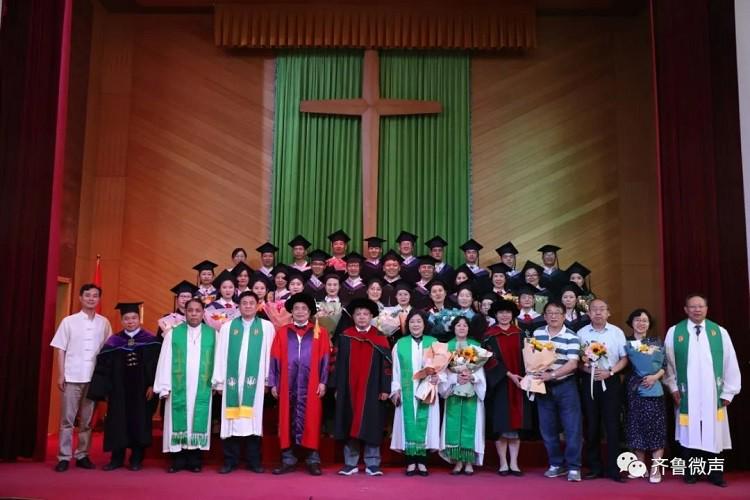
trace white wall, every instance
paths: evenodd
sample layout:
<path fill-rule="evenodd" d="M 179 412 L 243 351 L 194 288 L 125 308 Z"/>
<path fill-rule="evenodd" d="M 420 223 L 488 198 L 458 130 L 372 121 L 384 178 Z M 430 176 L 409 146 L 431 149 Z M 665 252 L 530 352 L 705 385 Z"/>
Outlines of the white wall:
<path fill-rule="evenodd" d="M 750 238 L 750 0 L 735 0 L 735 12 L 738 80 L 741 138 L 741 147 L 743 162 L 743 175 L 745 208 L 746 238 Z M 750 240 L 747 245 L 748 257 L 748 263 L 750 263 Z"/>

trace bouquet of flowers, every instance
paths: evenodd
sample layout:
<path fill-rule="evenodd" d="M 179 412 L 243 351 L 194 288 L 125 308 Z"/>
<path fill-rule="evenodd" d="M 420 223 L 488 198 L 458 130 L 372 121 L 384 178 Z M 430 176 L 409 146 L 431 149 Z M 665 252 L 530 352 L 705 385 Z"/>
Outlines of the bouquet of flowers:
<path fill-rule="evenodd" d="M 291 322 L 292 320 L 291 314 L 284 308 L 284 301 L 274 301 L 272 302 L 266 302 L 264 306 L 264 311 L 269 320 L 271 321 L 275 329 L 277 329 Z"/>
<path fill-rule="evenodd" d="M 173 312 L 163 317 L 158 320 L 158 325 L 162 330 L 165 334 L 172 329 L 185 321 L 185 316 L 179 313 Z"/>
<path fill-rule="evenodd" d="M 319 325 L 327 329 L 331 334 L 335 331 L 342 314 L 342 306 L 340 302 L 327 302 L 323 301 L 321 302 L 317 302 L 317 315 L 316 315 Z"/>
<path fill-rule="evenodd" d="M 607 355 L 608 354 L 606 344 L 601 342 L 593 341 L 592 342 L 588 342 L 582 346 L 581 358 L 591 367 L 590 386 L 590 393 L 593 400 L 594 395 L 595 368 L 604 369 L 609 369 L 610 367 Z M 602 390 L 606 392 L 606 385 L 604 380 L 601 380 Z"/>
<path fill-rule="evenodd" d="M 637 340 L 627 344 L 625 350 L 629 360 L 633 368 L 634 375 L 640 379 L 658 372 L 662 367 L 665 356 L 664 350 L 655 345 L 650 345 Z M 663 395 L 663 390 L 660 384 L 656 383 L 651 387 L 638 386 L 638 394 L 643 397 L 653 397 Z"/>
<path fill-rule="evenodd" d="M 533 377 L 534 375 L 539 374 L 545 371 L 554 364 L 556 357 L 554 344 L 550 341 L 544 342 L 537 339 L 533 337 L 526 339 L 522 352 L 526 374 L 520 384 L 521 389 L 525 390 L 530 401 L 534 401 L 534 393 L 546 394 L 546 387 L 543 381 Z"/>
<path fill-rule="evenodd" d="M 430 375 L 437 375 L 444 371 L 453 356 L 449 351 L 446 343 L 434 342 L 430 347 L 425 350 L 423 354 L 424 364 L 423 368 L 414 374 L 413 379 L 420 381 L 415 392 L 415 397 L 426 404 L 432 404 L 437 398 L 438 391 L 436 385 L 429 381 Z"/>
<path fill-rule="evenodd" d="M 399 316 L 398 308 L 384 308 L 371 322 L 371 324 L 386 336 L 391 336 L 396 331 L 400 329 L 402 325 Z"/>
<path fill-rule="evenodd" d="M 474 373 L 482 367 L 489 359 L 492 355 L 492 352 L 477 346 L 469 345 L 457 345 L 456 349 L 453 353 L 449 365 L 450 371 L 457 374 L 464 373 Z M 475 396 L 475 390 L 472 383 L 459 384 L 452 393 L 457 396 L 469 398 Z"/>
<path fill-rule="evenodd" d="M 230 308 L 223 308 L 207 307 L 204 312 L 204 320 L 209 326 L 218 331 L 219 331 L 223 324 L 236 318 L 240 315 L 239 308 L 234 307 Z"/>
<path fill-rule="evenodd" d="M 450 332 L 450 325 L 456 317 L 460 316 L 460 312 L 458 309 L 450 308 L 445 308 L 438 312 L 430 314 L 428 318 L 428 322 L 430 325 L 432 331 L 439 336 Z"/>

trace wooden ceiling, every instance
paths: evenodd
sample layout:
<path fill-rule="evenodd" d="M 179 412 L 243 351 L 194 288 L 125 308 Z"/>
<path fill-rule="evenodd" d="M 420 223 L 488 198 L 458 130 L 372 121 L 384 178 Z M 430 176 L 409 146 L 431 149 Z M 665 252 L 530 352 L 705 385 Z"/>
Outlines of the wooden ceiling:
<path fill-rule="evenodd" d="M 648 0 L 535 0 L 538 15 L 633 15 L 642 9 L 648 4 Z M 170 13 L 191 13 L 211 11 L 217 0 L 98 0 L 109 12 Z M 446 5 L 465 5 L 469 3 L 497 5 L 499 0 L 411 0 L 411 4 L 423 4 L 427 7 L 433 7 L 437 2 Z M 324 3 L 361 4 L 371 4 L 404 3 L 397 0 L 324 0 Z M 273 0 L 273 3 L 316 3 L 322 0 Z M 268 3 L 270 0 L 228 0 L 228 3 Z M 526 0 L 504 0 L 510 3 L 526 3 Z"/>

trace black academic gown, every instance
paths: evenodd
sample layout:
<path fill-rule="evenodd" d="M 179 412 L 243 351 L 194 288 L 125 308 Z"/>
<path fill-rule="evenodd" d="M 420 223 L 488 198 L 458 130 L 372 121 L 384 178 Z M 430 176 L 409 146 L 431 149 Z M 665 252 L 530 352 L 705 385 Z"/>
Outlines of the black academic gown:
<path fill-rule="evenodd" d="M 551 296 L 559 297 L 561 288 L 569 281 L 567 273 L 564 272 L 558 269 L 554 269 L 550 274 L 543 272 L 540 277 L 541 286 L 549 290 Z"/>
<path fill-rule="evenodd" d="M 314 283 L 309 279 L 305 282 L 304 292 L 312 296 L 315 300 L 319 302 L 323 300 L 326 295 L 325 285 L 322 281 L 318 284 Z"/>
<path fill-rule="evenodd" d="M 365 283 L 369 282 L 373 278 L 381 278 L 381 280 L 383 276 L 382 265 L 382 261 L 378 261 L 377 265 L 366 260 L 361 266 L 361 275 Z"/>
<path fill-rule="evenodd" d="M 415 258 L 408 263 L 401 263 L 400 274 L 401 278 L 412 286 L 421 279 L 419 273 L 419 269 L 420 263 L 419 259 Z"/>
<path fill-rule="evenodd" d="M 590 319 L 588 315 L 584 313 L 580 313 L 576 319 L 570 320 L 566 319 L 564 322 L 565 326 L 574 332 L 576 332 L 586 326 L 590 324 Z"/>
<path fill-rule="evenodd" d="M 524 332 L 524 337 L 531 337 L 536 329 L 542 328 L 547 325 L 542 314 L 528 322 L 526 322 L 523 318 L 521 314 L 517 319 L 517 324 L 520 329 Z"/>
<path fill-rule="evenodd" d="M 418 285 L 414 287 L 412 295 L 411 303 L 414 308 L 422 311 L 426 310 L 432 306 L 432 303 L 429 290 Z"/>
<path fill-rule="evenodd" d="M 436 272 L 434 278 L 448 284 L 454 283 L 456 271 L 453 267 L 446 263 L 439 272 Z"/>
<path fill-rule="evenodd" d="M 154 396 L 150 401 L 146 399 L 146 389 L 153 386 L 161 344 L 153 334 L 141 329 L 132 340 L 122 331 L 110 337 L 105 344 L 98 356 L 93 376 L 86 396 L 93 401 L 107 400 L 108 404 L 104 436 L 104 451 L 108 451 L 151 446 L 151 423 L 153 414 L 158 403 L 158 397 Z"/>
<path fill-rule="evenodd" d="M 353 300 L 359 298 L 366 298 L 366 286 L 363 280 L 353 286 L 344 279 L 341 283 L 339 294 L 339 297 L 343 306 L 345 307 Z"/>
<path fill-rule="evenodd" d="M 402 281 L 402 277 L 392 282 L 385 280 L 383 282 L 381 301 L 385 307 L 389 307 L 397 305 L 396 296 L 396 286 Z"/>
<path fill-rule="evenodd" d="M 391 352 L 386 338 L 373 327 L 364 335 L 357 332 L 356 328 L 352 327 L 345 330 L 336 342 L 334 370 L 329 377 L 328 387 L 336 391 L 336 402 L 334 438 L 338 440 L 359 439 L 370 445 L 380 445 L 384 436 L 388 401 L 379 400 L 380 393 L 390 393 L 391 387 L 392 367 Z M 361 385 L 355 386 L 355 380 L 359 380 Z"/>

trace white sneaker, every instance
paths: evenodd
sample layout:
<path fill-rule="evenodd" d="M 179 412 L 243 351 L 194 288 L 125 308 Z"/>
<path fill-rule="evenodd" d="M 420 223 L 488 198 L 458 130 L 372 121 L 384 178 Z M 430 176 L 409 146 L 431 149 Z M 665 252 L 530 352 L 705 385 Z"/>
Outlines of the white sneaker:
<path fill-rule="evenodd" d="M 567 480 L 573 482 L 580 482 L 581 480 L 581 474 L 579 470 L 569 470 L 567 474 Z"/>
<path fill-rule="evenodd" d="M 562 466 L 549 466 L 549 468 L 544 472 L 544 476 L 549 478 L 553 478 L 561 476 L 567 473 L 567 469 Z"/>

